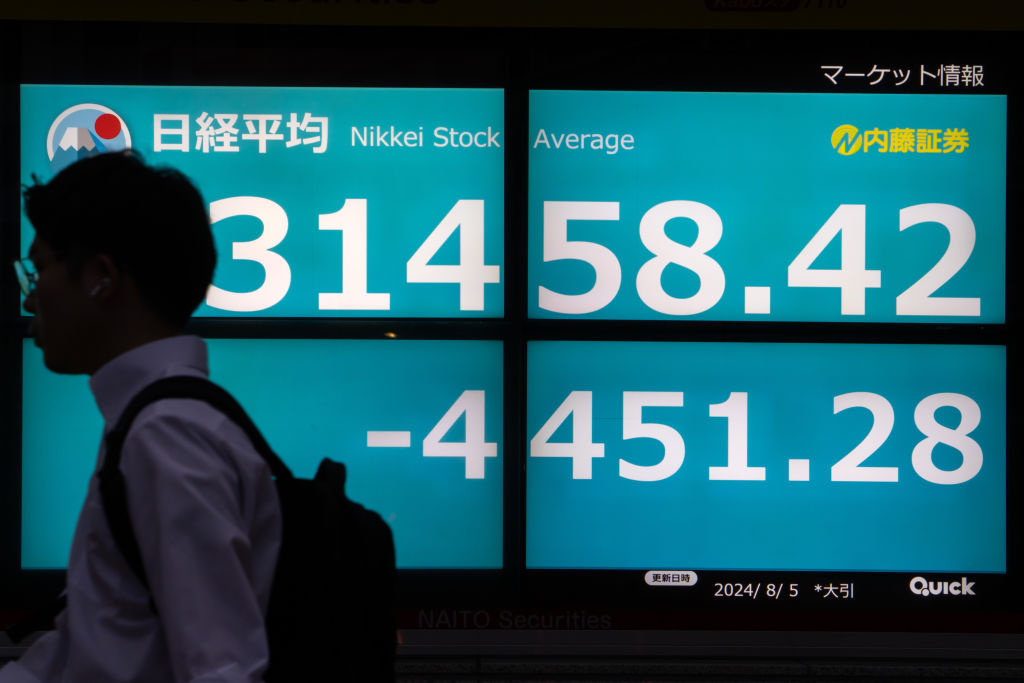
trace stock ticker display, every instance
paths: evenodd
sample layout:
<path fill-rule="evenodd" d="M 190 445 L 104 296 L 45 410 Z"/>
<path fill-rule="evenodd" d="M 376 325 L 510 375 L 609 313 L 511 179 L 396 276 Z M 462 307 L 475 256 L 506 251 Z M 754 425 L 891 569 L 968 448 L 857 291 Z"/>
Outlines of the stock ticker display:
<path fill-rule="evenodd" d="M 658 566 L 731 570 L 1006 571 L 1006 351 L 1004 346 L 788 343 L 685 343 L 534 341 L 527 345 L 527 567 L 542 568 L 640 569 Z M 1005 322 L 1006 100 L 1004 96 L 535 91 L 530 94 L 529 315 L 549 319 L 983 323 Z"/>
<path fill-rule="evenodd" d="M 25 85 L 22 89 L 22 174 L 48 178 L 81 156 L 131 147 L 152 164 L 168 164 L 188 174 L 207 199 L 219 258 L 215 278 L 198 317 L 298 318 L 491 318 L 503 316 L 504 188 L 503 93 L 499 90 L 156 87 Z M 212 378 L 234 391 L 287 463 L 301 476 L 311 476 L 322 456 L 346 462 L 352 497 L 380 512 L 394 530 L 399 568 L 496 569 L 502 566 L 502 342 L 477 340 L 210 339 Z M 24 365 L 22 566 L 34 568 L 63 567 L 93 459 L 81 449 L 81 434 L 100 434 L 100 419 L 82 378 L 54 377 L 44 370 L 38 352 L 26 341 Z M 44 418 L 56 396 L 74 429 L 54 431 Z M 22 244 L 31 242 L 32 227 L 23 219 Z"/>
<path fill-rule="evenodd" d="M 928 571 L 969 583 L 967 575 L 1007 573 L 1007 346 L 991 339 L 949 342 L 942 330 L 1007 324 L 1007 96 L 995 94 L 894 94 L 535 90 L 526 93 L 525 150 L 507 150 L 504 90 L 459 88 L 286 88 L 22 85 L 21 175 L 47 178 L 82 155 L 131 147 L 192 177 L 208 202 L 220 261 L 199 318 L 254 321 L 248 338 L 209 339 L 212 377 L 233 391 L 289 465 L 306 477 L 322 456 L 348 463 L 352 498 L 380 511 L 394 528 L 399 568 L 631 572 L 641 584 L 693 585 L 702 572 L 898 572 L 904 592 Z M 28 340 L 24 341 L 22 567 L 61 568 L 92 464 L 78 435 L 99 432 L 100 423 L 83 380 L 51 376 Z M 297 320 L 315 324 L 362 320 L 435 321 L 438 339 L 263 338 L 260 326 Z M 524 196 L 507 196 L 506 154 L 525 161 Z M 727 325 L 720 341 L 690 339 L 686 322 Z M 42 417 L 56 396 L 72 428 L 57 434 Z M 909 343 L 894 331 L 900 322 L 936 332 Z M 494 327 L 488 334 L 443 331 L 467 320 Z M 510 495 L 523 501 L 523 523 L 505 516 Z M 506 206 L 521 203 L 522 224 L 506 226 Z M 869 344 L 858 340 L 859 323 L 882 329 Z M 770 583 L 772 595 L 790 595 L 797 583 Z M 510 418 L 517 427 L 516 449 L 506 449 Z M 518 245 L 526 261 L 506 255 L 507 244 Z M 762 335 L 765 322 L 789 336 Z M 23 220 L 23 247 L 33 233 Z"/>
<path fill-rule="evenodd" d="M 1006 98 L 1001 96 L 534 91 L 530 100 L 530 316 L 545 318 L 772 321 L 1000 323 L 1005 320 L 1005 286 Z"/>
<path fill-rule="evenodd" d="M 500 90 L 41 86 L 22 86 L 22 171 L 48 177 L 82 155 L 130 147 L 142 153 L 149 163 L 171 165 L 195 181 L 207 200 L 220 257 L 215 282 L 197 316 L 293 317 L 500 317 L 503 313 L 504 164 L 503 94 Z M 30 227 L 23 222 L 23 240 L 30 239 Z"/>

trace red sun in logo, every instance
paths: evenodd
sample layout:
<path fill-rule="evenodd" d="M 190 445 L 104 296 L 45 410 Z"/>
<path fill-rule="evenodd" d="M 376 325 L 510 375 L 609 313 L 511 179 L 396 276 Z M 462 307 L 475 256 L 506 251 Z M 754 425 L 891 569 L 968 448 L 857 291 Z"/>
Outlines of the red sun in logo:
<path fill-rule="evenodd" d="M 121 132 L 121 123 L 117 116 L 109 113 L 104 113 L 97 118 L 94 124 L 94 128 L 97 134 L 104 139 L 113 139 Z"/>

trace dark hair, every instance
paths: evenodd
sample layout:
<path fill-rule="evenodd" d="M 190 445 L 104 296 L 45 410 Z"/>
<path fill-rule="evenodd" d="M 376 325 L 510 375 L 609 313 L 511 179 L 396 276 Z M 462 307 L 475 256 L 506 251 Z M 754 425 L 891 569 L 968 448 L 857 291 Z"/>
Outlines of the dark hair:
<path fill-rule="evenodd" d="M 163 320 L 181 328 L 202 300 L 212 279 L 216 256 L 205 202 L 196 187 L 181 173 L 171 168 L 148 166 L 136 152 L 127 151 L 102 154 L 85 158 L 60 171 L 49 183 L 42 184 L 33 176 L 34 185 L 23 188 L 25 213 L 38 234 L 59 259 L 66 261 L 73 277 L 78 278 L 85 261 L 98 254 L 107 254 L 120 269 L 132 277 L 145 304 Z"/>

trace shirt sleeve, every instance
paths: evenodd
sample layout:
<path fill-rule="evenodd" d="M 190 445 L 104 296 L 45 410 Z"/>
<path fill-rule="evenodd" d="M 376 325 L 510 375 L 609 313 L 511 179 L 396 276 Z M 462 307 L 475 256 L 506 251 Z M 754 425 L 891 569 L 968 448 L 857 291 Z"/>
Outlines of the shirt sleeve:
<path fill-rule="evenodd" d="M 0 668 L 0 683 L 42 683 L 42 681 L 32 673 L 26 669 L 18 661 L 13 661 Z"/>
<path fill-rule="evenodd" d="M 253 581 L 253 556 L 249 532 L 250 520 L 244 519 L 241 476 L 224 452 L 229 447 L 216 431 L 179 415 L 161 413 L 144 419 L 141 413 L 123 446 L 121 465 L 127 484 L 128 506 L 159 619 L 165 634 L 175 681 L 189 683 L 261 681 L 269 659 L 263 613 Z M 241 431 L 223 417 L 221 429 Z"/>

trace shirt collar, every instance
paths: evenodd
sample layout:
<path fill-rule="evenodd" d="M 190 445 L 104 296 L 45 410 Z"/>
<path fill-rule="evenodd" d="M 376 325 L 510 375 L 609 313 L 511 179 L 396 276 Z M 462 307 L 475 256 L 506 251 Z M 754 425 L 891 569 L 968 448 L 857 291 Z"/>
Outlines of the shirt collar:
<path fill-rule="evenodd" d="M 127 351 L 108 362 L 93 374 L 89 381 L 90 389 L 106 423 L 112 425 L 133 397 L 146 386 L 160 378 L 179 375 L 208 376 L 207 348 L 203 340 L 195 336 L 177 336 L 151 342 Z"/>

